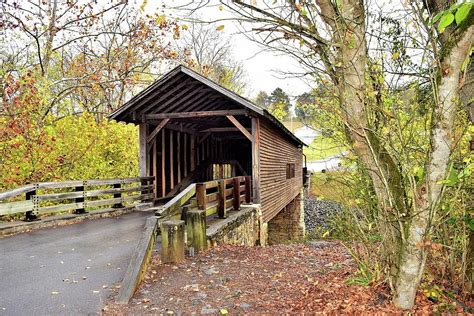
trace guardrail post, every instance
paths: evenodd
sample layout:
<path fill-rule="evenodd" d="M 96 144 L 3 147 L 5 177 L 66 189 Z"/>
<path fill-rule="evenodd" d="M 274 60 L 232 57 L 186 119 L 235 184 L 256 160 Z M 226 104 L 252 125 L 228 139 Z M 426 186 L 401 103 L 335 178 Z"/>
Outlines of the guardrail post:
<path fill-rule="evenodd" d="M 183 261 L 185 256 L 184 232 L 185 226 L 184 221 L 180 220 L 176 221 L 170 221 L 165 221 L 161 223 L 161 234 L 162 242 L 161 257 L 162 263 L 175 263 Z"/>
<path fill-rule="evenodd" d="M 188 247 L 194 249 L 194 253 L 195 255 L 207 248 L 206 229 L 206 217 L 205 210 L 192 210 L 187 213 L 187 218 L 186 222 L 187 230 L 187 239 Z"/>
<path fill-rule="evenodd" d="M 250 176 L 245 176 L 245 201 L 247 204 L 251 203 L 251 193 L 252 191 L 251 186 L 252 180 Z"/>
<path fill-rule="evenodd" d="M 116 203 L 111 207 L 114 208 L 120 208 L 124 207 L 121 200 L 121 202 L 117 203 Z M 121 190 L 117 193 L 114 193 L 114 199 L 120 198 L 120 199 L 122 198 L 122 194 Z M 114 189 L 121 189 L 122 186 L 121 187 L 121 183 L 117 183 L 112 185 Z"/>
<path fill-rule="evenodd" d="M 239 177 L 235 177 L 234 179 L 233 177 L 233 207 L 235 211 L 239 210 L 240 208 L 240 179 Z"/>
<path fill-rule="evenodd" d="M 25 195 L 25 199 L 28 200 L 33 200 L 33 204 L 34 206 L 33 211 L 28 211 L 25 213 L 25 217 L 24 221 L 28 222 L 40 220 L 36 214 L 34 212 L 37 208 L 38 207 L 38 203 L 36 199 L 35 198 L 36 194 L 36 190 L 32 190 L 34 191 L 27 192 Z"/>
<path fill-rule="evenodd" d="M 219 180 L 218 183 L 218 196 L 217 194 L 218 202 L 218 208 L 217 212 L 219 217 L 222 218 L 226 218 L 226 210 L 227 212 L 226 205 L 226 187 L 225 180 Z"/>
<path fill-rule="evenodd" d="M 84 192 L 85 186 L 77 186 L 79 187 L 75 187 L 75 192 L 83 192 L 82 197 L 79 197 L 75 199 L 75 202 L 78 203 L 84 203 L 85 199 L 85 194 Z M 74 211 L 75 214 L 83 214 L 87 213 L 84 207 L 80 208 L 79 208 Z"/>
<path fill-rule="evenodd" d="M 197 183 L 196 186 L 196 195 L 197 205 L 199 210 L 206 210 L 207 206 L 206 195 L 206 187 L 205 183 Z"/>

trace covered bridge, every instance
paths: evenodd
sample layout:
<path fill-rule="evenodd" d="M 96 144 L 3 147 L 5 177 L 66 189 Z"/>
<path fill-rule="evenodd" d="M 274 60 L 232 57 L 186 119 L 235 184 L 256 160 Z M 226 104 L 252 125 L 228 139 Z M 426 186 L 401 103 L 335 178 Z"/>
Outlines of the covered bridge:
<path fill-rule="evenodd" d="M 139 125 L 140 161 L 140 177 L 154 176 L 156 180 L 154 184 L 155 203 L 171 198 L 193 183 L 239 176 L 249 176 L 252 180 L 252 203 L 261 204 L 264 226 L 268 231 L 270 241 L 277 242 L 281 239 L 296 238 L 301 237 L 304 232 L 302 198 L 304 173 L 302 148 L 304 144 L 267 111 L 247 100 L 184 66 L 178 66 L 134 97 L 110 115 L 110 119 Z"/>

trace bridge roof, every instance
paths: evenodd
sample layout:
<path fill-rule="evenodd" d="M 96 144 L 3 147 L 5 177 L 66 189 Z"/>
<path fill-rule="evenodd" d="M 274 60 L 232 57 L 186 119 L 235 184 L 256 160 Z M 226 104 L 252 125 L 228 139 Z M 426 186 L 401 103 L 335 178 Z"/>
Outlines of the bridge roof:
<path fill-rule="evenodd" d="M 146 121 L 152 115 L 167 113 L 214 111 L 226 111 L 245 110 L 247 114 L 262 117 L 272 122 L 275 127 L 279 129 L 293 141 L 299 145 L 306 145 L 280 123 L 277 119 L 266 110 L 259 107 L 245 98 L 225 88 L 211 80 L 184 66 L 180 65 L 169 72 L 132 98 L 121 107 L 112 113 L 109 118 L 125 122 L 138 124 Z M 229 123 L 227 119 L 222 117 L 189 117 L 180 121 L 180 126 L 185 129 L 194 130 L 219 126 L 223 126 Z M 243 124 L 246 125 L 245 120 L 251 121 L 245 117 Z"/>

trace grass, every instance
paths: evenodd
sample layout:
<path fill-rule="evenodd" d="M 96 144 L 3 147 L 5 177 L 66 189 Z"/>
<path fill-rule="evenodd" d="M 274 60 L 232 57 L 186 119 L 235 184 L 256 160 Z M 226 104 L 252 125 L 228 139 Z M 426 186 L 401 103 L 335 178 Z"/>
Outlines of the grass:
<path fill-rule="evenodd" d="M 304 148 L 304 153 L 306 156 L 308 162 L 320 160 L 337 155 L 346 150 L 344 146 L 335 142 L 330 138 L 319 135 L 313 141 L 309 146 Z"/>
<path fill-rule="evenodd" d="M 344 193 L 345 186 L 340 183 L 345 173 L 341 171 L 333 171 L 335 172 L 317 173 L 313 173 L 311 177 L 310 191 L 311 195 L 320 198 L 336 201 L 341 203 L 345 203 L 345 191 Z"/>

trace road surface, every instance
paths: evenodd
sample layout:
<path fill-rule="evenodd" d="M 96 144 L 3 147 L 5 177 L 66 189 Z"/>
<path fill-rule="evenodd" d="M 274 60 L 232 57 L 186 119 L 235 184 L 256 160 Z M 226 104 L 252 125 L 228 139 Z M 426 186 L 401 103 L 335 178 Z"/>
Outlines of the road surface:
<path fill-rule="evenodd" d="M 100 312 L 104 302 L 112 293 L 113 288 L 121 282 L 132 254 L 140 237 L 147 217 L 153 215 L 148 212 L 138 211 L 118 217 L 89 220 L 76 224 L 54 228 L 47 228 L 0 239 L 0 315 L 48 315 L 95 314 Z"/>

